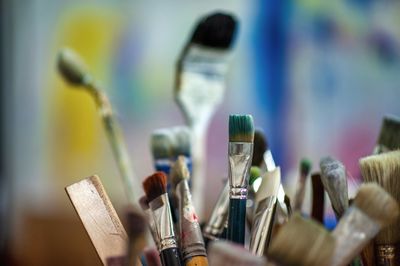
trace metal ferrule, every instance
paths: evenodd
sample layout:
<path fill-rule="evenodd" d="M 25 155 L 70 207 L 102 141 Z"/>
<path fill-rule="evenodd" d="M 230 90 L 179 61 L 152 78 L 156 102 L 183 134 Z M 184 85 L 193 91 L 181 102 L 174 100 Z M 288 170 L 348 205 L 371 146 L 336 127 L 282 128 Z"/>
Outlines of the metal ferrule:
<path fill-rule="evenodd" d="M 270 151 L 269 149 L 265 151 L 263 157 L 266 170 L 267 171 L 272 171 L 276 168 L 276 164 L 275 163 L 272 155 L 271 150 Z"/>
<path fill-rule="evenodd" d="M 183 260 L 186 260 L 194 256 L 207 256 L 206 252 L 200 226 L 198 220 L 197 216 L 194 209 L 188 183 L 186 180 L 182 180 L 176 187 L 176 193 L 179 201 L 180 233 L 180 243 L 182 254 Z"/>
<path fill-rule="evenodd" d="M 247 199 L 247 191 L 249 171 L 251 165 L 253 150 L 253 143 L 249 142 L 229 142 L 228 152 L 229 156 L 229 174 L 230 196 L 231 199 Z"/>
<path fill-rule="evenodd" d="M 203 232 L 205 236 L 211 239 L 217 239 L 222 233 L 227 222 L 229 206 L 229 192 L 230 188 L 229 186 L 229 182 L 226 183 L 211 214 L 210 218 L 206 226 L 204 227 Z"/>
<path fill-rule="evenodd" d="M 159 251 L 161 251 L 170 248 L 177 248 L 177 243 L 174 232 L 170 206 L 167 193 L 165 193 L 150 202 L 149 204 L 152 211 L 156 230 L 159 241 Z"/>
<path fill-rule="evenodd" d="M 277 196 L 270 196 L 261 201 L 258 206 L 254 219 L 252 229 L 252 233 L 250 241 L 250 245 L 249 250 L 254 254 L 258 256 L 263 256 L 265 251 L 268 246 L 272 231 L 274 214 L 276 206 L 277 200 Z"/>
<path fill-rule="evenodd" d="M 144 210 L 146 217 L 147 215 L 147 219 L 149 226 L 150 232 L 154 242 L 156 245 L 158 249 L 159 246 L 159 240 L 156 229 L 154 220 L 152 216 L 152 212 L 150 208 L 145 210 Z"/>
<path fill-rule="evenodd" d="M 376 245 L 376 262 L 378 266 L 394 266 L 399 265 L 400 261 L 400 259 L 399 248 L 395 245 Z"/>

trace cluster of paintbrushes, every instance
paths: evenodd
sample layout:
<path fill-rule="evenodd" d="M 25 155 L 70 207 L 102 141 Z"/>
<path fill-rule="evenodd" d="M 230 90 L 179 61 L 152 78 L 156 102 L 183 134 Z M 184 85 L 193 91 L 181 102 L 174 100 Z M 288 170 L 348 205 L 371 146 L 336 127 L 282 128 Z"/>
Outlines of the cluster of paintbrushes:
<path fill-rule="evenodd" d="M 330 156 L 320 160 L 320 173 L 311 174 L 313 197 L 311 220 L 300 215 L 305 194 L 306 181 L 311 171 L 311 163 L 307 160 L 301 160 L 298 185 L 293 200 L 293 208 L 282 186 L 280 169 L 275 163 L 263 132 L 255 129 L 251 115 L 233 115 L 229 116 L 228 179 L 208 220 L 201 229 L 197 213 L 201 217 L 202 211 L 205 164 L 205 138 L 209 122 L 217 106 L 222 100 L 230 52 L 237 26 L 237 22 L 232 15 L 217 13 L 205 17 L 200 21 L 179 59 L 177 68 L 175 98 L 186 119 L 186 126 L 173 127 L 154 131 L 151 137 L 151 146 L 156 172 L 142 181 L 145 196 L 140 197 L 139 181 L 133 174 L 132 168 L 107 97 L 83 66 L 78 56 L 70 50 L 62 50 L 59 57 L 58 67 L 64 78 L 72 84 L 83 87 L 92 94 L 97 104 L 118 165 L 129 200 L 135 206 L 140 203 L 141 211 L 135 208 L 128 211 L 125 231 L 98 177 L 91 177 L 67 187 L 67 192 L 102 262 L 111 265 L 209 265 L 251 265 L 349 265 L 399 265 L 400 224 L 399 217 L 400 185 L 400 151 L 394 151 L 400 148 L 400 120 L 388 116 L 384 121 L 375 154 L 360 160 L 360 167 L 365 183 L 361 185 L 355 198 L 348 199 L 347 177 L 344 165 Z M 323 227 L 324 208 L 324 190 L 328 195 L 339 224 L 331 233 Z M 146 248 L 145 233 L 148 227 L 157 250 Z"/>

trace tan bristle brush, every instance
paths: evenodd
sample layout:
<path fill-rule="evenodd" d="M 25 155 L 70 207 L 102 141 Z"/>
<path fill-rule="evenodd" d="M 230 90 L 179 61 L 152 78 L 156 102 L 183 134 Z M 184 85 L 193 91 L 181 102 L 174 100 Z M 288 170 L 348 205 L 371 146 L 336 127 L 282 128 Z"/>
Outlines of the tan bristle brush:
<path fill-rule="evenodd" d="M 126 222 L 128 238 L 127 257 L 128 261 L 128 265 L 133 266 L 137 266 L 140 259 L 140 254 L 144 249 L 146 245 L 146 235 L 147 223 L 146 219 L 140 211 L 135 208 L 131 208 L 127 210 L 126 217 Z"/>
<path fill-rule="evenodd" d="M 383 189 L 378 185 L 374 183 L 362 184 L 352 204 L 342 217 L 332 234 L 336 240 L 336 245 L 331 266 L 343 266 L 349 264 L 373 238 L 383 228 L 389 225 L 395 221 L 399 214 L 399 207 L 395 199 L 391 196 Z"/>
<path fill-rule="evenodd" d="M 338 160 L 332 157 L 328 156 L 321 159 L 320 162 L 321 176 L 321 180 L 328 195 L 331 201 L 332 207 L 334 211 L 338 220 L 341 217 L 348 207 L 348 191 L 346 170 L 344 165 Z"/>
<path fill-rule="evenodd" d="M 215 266 L 266 266 L 266 261 L 265 257 L 259 257 L 252 254 L 242 246 L 235 244 L 231 242 L 218 240 L 219 241 L 213 241 L 210 245 L 209 249 L 209 253 L 210 265 Z"/>
<path fill-rule="evenodd" d="M 206 178 L 205 156 L 206 146 L 206 134 L 212 117 L 216 110 L 218 105 L 222 102 L 225 88 L 225 77 L 228 70 L 231 49 L 233 45 L 238 24 L 234 16 L 230 14 L 218 12 L 206 15 L 199 20 L 190 39 L 185 45 L 179 57 L 176 71 L 174 97 L 185 118 L 187 125 L 192 129 L 192 139 L 193 173 L 192 184 L 194 204 L 200 216 L 203 211 L 203 204 L 204 186 Z"/>
<path fill-rule="evenodd" d="M 377 143 L 377 144 L 374 150 L 374 154 L 377 154 L 398 149 L 400 149 L 400 118 L 392 115 L 388 115 L 383 118 L 383 119 L 381 128 Z"/>
<path fill-rule="evenodd" d="M 59 51 L 57 63 L 58 70 L 65 80 L 74 86 L 82 88 L 91 94 L 95 101 L 100 113 L 105 131 L 112 148 L 113 152 L 125 189 L 126 194 L 131 204 L 136 205 L 139 195 L 139 181 L 135 177 L 132 166 L 120 128 L 117 121 L 114 117 L 111 105 L 106 95 L 92 77 L 87 70 L 78 54 L 72 50 L 67 48 L 64 48 Z"/>
<path fill-rule="evenodd" d="M 181 265 L 178 247 L 174 231 L 170 205 L 169 203 L 167 191 L 167 176 L 162 172 L 157 172 L 143 180 L 143 187 L 149 202 L 149 203 L 155 223 L 156 230 L 159 241 L 159 249 L 161 260 L 163 266 L 179 266 Z"/>
<path fill-rule="evenodd" d="M 281 266 L 325 266 L 330 265 L 335 245 L 335 238 L 321 225 L 311 220 L 307 220 L 301 217 L 298 213 L 294 213 L 287 224 L 283 225 L 272 240 L 270 248 L 267 256 L 269 260 L 271 260 Z"/>
<path fill-rule="evenodd" d="M 186 266 L 204 266 L 208 265 L 207 255 L 201 230 L 198 220 L 198 218 L 193 205 L 191 195 L 189 188 L 188 181 L 190 178 L 190 174 L 186 162 L 187 162 L 184 156 L 179 156 L 175 163 L 173 165 L 171 171 L 170 176 L 179 204 L 179 220 L 180 242 L 180 248 L 183 260 Z"/>
<path fill-rule="evenodd" d="M 391 195 L 395 198 L 398 204 L 400 203 L 400 150 L 367 157 L 360 159 L 360 168 L 365 182 L 372 182 L 377 183 Z M 400 265 L 400 218 L 396 218 L 398 219 L 391 225 L 381 231 L 375 239 L 375 251 L 376 265 Z"/>

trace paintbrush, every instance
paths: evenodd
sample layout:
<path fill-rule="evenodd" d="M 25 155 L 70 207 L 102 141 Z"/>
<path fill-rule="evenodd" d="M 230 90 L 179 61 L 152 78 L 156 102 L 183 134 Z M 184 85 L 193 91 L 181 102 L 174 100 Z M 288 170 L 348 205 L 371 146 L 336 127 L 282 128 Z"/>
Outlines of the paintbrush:
<path fill-rule="evenodd" d="M 265 252 L 269 245 L 270 240 L 274 221 L 275 212 L 278 194 L 281 181 L 280 170 L 278 166 L 274 171 L 265 173 L 260 186 L 257 192 L 256 196 L 257 208 L 254 217 L 252 228 L 252 234 L 251 234 L 249 250 L 254 254 L 258 256 L 263 256 Z"/>
<path fill-rule="evenodd" d="M 381 229 L 395 221 L 399 214 L 399 208 L 397 203 L 394 198 L 390 196 L 387 192 L 378 185 L 373 183 L 361 185 L 352 205 L 345 213 L 332 233 L 336 240 L 336 245 L 331 266 L 335 266 L 346 265 L 351 262 Z"/>
<path fill-rule="evenodd" d="M 324 188 L 321 179 L 321 175 L 318 173 L 314 173 L 311 175 L 312 187 L 312 207 L 311 216 L 314 220 L 319 221 L 322 225 L 324 222 L 324 213 L 325 195 Z"/>
<path fill-rule="evenodd" d="M 154 248 L 145 248 L 144 252 L 143 252 L 146 262 L 147 263 L 142 266 L 160 266 L 162 265 L 160 259 L 158 250 Z"/>
<path fill-rule="evenodd" d="M 333 158 L 328 156 L 321 159 L 320 162 L 321 176 L 321 180 L 326 191 L 331 201 L 332 207 L 338 220 L 341 217 L 348 207 L 348 194 L 347 179 L 345 167 L 341 162 Z"/>
<path fill-rule="evenodd" d="M 378 155 L 374 155 L 360 159 L 360 165 L 361 171 L 365 182 L 372 182 L 377 183 L 391 195 L 396 200 L 399 205 L 400 201 L 400 151 L 394 151 L 390 152 L 384 153 Z M 400 265 L 400 248 L 398 247 L 400 242 L 400 218 L 397 218 L 395 222 L 381 231 L 375 239 L 375 256 L 377 265 Z"/>
<path fill-rule="evenodd" d="M 330 265 L 335 245 L 335 238 L 321 225 L 311 220 L 307 220 L 303 218 L 296 212 L 289 220 L 287 224 L 283 225 L 272 240 L 270 248 L 267 255 L 268 259 L 282 266 L 313 266 Z"/>
<path fill-rule="evenodd" d="M 155 222 L 152 215 L 147 197 L 146 196 L 142 196 L 139 200 L 139 204 L 142 210 L 146 216 L 151 235 L 153 240 L 157 247 L 159 246 L 159 241 L 156 230 L 155 226 Z"/>
<path fill-rule="evenodd" d="M 294 199 L 294 211 L 298 211 L 301 212 L 305 194 L 306 180 L 311 170 L 312 164 L 308 159 L 302 159 L 300 162 L 300 173 L 297 188 Z"/>
<path fill-rule="evenodd" d="M 176 160 L 179 156 L 183 156 L 185 160 L 187 166 L 190 173 L 192 173 L 192 167 L 191 146 L 191 134 L 190 129 L 186 126 L 176 126 L 171 128 L 170 127 L 171 134 L 173 138 L 174 142 L 172 153 L 173 159 L 173 161 L 177 161 Z M 189 180 L 189 185 L 191 185 L 190 182 Z"/>
<path fill-rule="evenodd" d="M 246 209 L 247 189 L 249 172 L 251 165 L 253 150 L 254 128 L 253 119 L 251 115 L 229 115 L 229 143 L 228 147 L 229 169 L 229 179 L 230 191 L 229 196 L 230 200 L 229 205 L 228 227 L 227 234 L 227 239 L 243 245 L 245 240 Z"/>
<path fill-rule="evenodd" d="M 247 250 L 243 246 L 235 244 L 231 242 L 218 240 L 210 244 L 209 253 L 210 265 L 217 266 L 222 266 L 226 265 L 233 266 L 262 266 L 266 265 L 266 259 L 263 257 L 259 257 L 252 254 Z"/>
<path fill-rule="evenodd" d="M 180 249 L 182 254 L 182 258 L 186 266 L 203 266 L 208 265 L 207 255 L 202 234 L 197 215 L 193 206 L 191 195 L 189 188 L 188 181 L 190 178 L 190 173 L 186 163 L 186 158 L 180 155 L 173 165 L 171 171 L 171 179 L 179 204 L 179 213 Z"/>
<path fill-rule="evenodd" d="M 132 208 L 127 211 L 126 217 L 126 221 L 128 238 L 128 246 L 127 253 L 128 265 L 132 265 L 134 266 L 138 265 L 138 261 L 140 260 L 140 254 L 143 250 L 146 245 L 146 235 L 147 223 L 146 219 L 143 214 L 134 208 Z"/>
<path fill-rule="evenodd" d="M 162 264 L 165 266 L 179 266 L 181 265 L 177 243 L 175 236 L 169 203 L 168 196 L 166 189 L 167 183 L 167 176 L 162 172 L 157 172 L 143 180 L 143 187 L 149 202 L 149 205 L 152 212 L 158 239 L 159 239 L 159 250 Z"/>
<path fill-rule="evenodd" d="M 174 145 L 174 139 L 172 135 L 170 130 L 166 128 L 162 128 L 164 129 L 159 129 L 152 132 L 150 140 L 150 144 L 154 162 L 154 166 L 155 170 L 163 172 L 167 175 L 169 175 L 170 170 L 172 162 Z"/>
<path fill-rule="evenodd" d="M 197 25 L 190 39 L 186 44 L 178 60 L 175 81 L 175 89 L 174 94 L 175 100 L 182 112 L 188 126 L 192 129 L 193 157 L 193 198 L 197 211 L 201 216 L 203 209 L 203 198 L 206 166 L 205 165 L 206 133 L 212 116 L 223 99 L 223 95 L 225 88 L 225 78 L 228 68 L 230 54 L 238 24 L 235 19 L 231 14 L 219 13 L 212 13 L 201 18 Z"/>
<path fill-rule="evenodd" d="M 250 231 L 253 221 L 253 216 L 255 208 L 255 201 L 256 191 L 258 191 L 259 187 L 261 184 L 262 180 L 260 168 L 256 166 L 251 166 L 250 170 L 249 181 L 249 185 L 247 201 L 246 206 L 247 207 L 246 211 L 246 215 L 247 225 Z"/>
<path fill-rule="evenodd" d="M 383 118 L 381 128 L 376 147 L 375 146 L 373 154 L 377 154 L 393 150 L 399 149 L 400 147 L 400 118 L 395 116 L 390 116 L 388 115 Z"/>
<path fill-rule="evenodd" d="M 132 166 L 120 128 L 117 121 L 114 117 L 111 105 L 105 93 L 100 88 L 98 84 L 86 69 L 80 57 L 73 51 L 67 48 L 65 48 L 60 50 L 58 55 L 57 66 L 60 73 L 64 79 L 74 86 L 78 86 L 84 89 L 91 94 L 95 101 L 101 117 L 106 134 L 111 145 L 112 149 L 125 189 L 126 194 L 129 200 L 132 204 L 136 204 L 140 193 L 139 188 L 138 179 L 135 177 Z"/>

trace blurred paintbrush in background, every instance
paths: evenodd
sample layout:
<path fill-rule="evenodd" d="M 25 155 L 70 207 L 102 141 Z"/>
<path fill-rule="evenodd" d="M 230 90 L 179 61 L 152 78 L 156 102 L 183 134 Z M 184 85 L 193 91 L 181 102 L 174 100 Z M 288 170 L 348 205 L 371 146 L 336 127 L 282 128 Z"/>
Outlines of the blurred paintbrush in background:
<path fill-rule="evenodd" d="M 225 265 L 236 266 L 266 266 L 266 259 L 263 257 L 258 257 L 252 254 L 246 249 L 242 246 L 226 241 L 214 241 L 210 246 L 209 251 L 210 265 L 215 266 L 221 266 Z"/>

